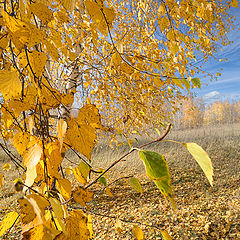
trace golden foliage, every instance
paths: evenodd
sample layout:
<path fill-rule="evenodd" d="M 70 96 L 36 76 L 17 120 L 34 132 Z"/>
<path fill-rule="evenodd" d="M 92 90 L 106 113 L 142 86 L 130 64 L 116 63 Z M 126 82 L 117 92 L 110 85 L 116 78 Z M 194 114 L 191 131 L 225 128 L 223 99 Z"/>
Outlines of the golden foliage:
<path fill-rule="evenodd" d="M 1 122 L 0 127 L 4 142 L 1 146 L 17 166 L 23 170 L 23 179 L 15 181 L 15 187 L 19 194 L 22 190 L 26 196 L 18 200 L 22 227 L 22 239 L 89 239 L 94 238 L 91 216 L 83 211 L 88 211 L 88 203 L 92 201 L 93 193 L 87 188 L 98 181 L 103 183 L 105 194 L 114 197 L 103 175 L 87 186 L 88 178 L 91 172 L 104 175 L 104 171 L 95 171 L 90 164 L 92 151 L 97 141 L 97 130 L 107 130 L 115 141 L 114 131 L 125 136 L 135 129 L 144 130 L 148 127 L 158 125 L 177 109 L 175 103 L 183 99 L 186 92 L 196 87 L 201 88 L 200 79 L 193 77 L 197 73 L 202 73 L 200 67 L 193 66 L 191 62 L 203 57 L 205 61 L 216 52 L 216 42 L 221 41 L 224 46 L 229 43 L 225 34 L 233 23 L 226 13 L 230 5 L 237 7 L 238 1 L 227 2 L 224 6 L 219 1 L 144 1 L 111 1 L 39 0 L 33 1 L 18 0 L 1 2 L 0 63 Z M 170 181 L 168 166 L 164 157 L 156 153 L 140 150 L 140 155 L 145 165 L 147 174 L 156 184 L 164 195 L 169 198 L 174 207 L 174 196 Z M 72 149 L 81 159 L 83 154 L 87 159 L 71 170 L 75 177 L 85 188 L 79 186 L 72 191 L 71 182 L 65 178 L 62 162 L 68 149 Z M 186 143 L 185 146 L 195 158 L 212 184 L 212 168 L 210 160 L 203 150 L 191 143 Z M 5 217 L 0 227 L 0 235 L 4 234 L 19 217 L 13 212 Z M 142 188 L 137 178 L 131 178 L 130 183 L 136 191 L 142 193 Z M 138 226 L 133 226 L 133 233 L 137 239 L 144 239 L 143 232 Z M 10 141 L 21 157 L 16 156 L 5 146 Z M 70 210 L 72 204 L 81 205 L 85 210 Z M 0 173 L 0 188 L 3 184 L 3 175 Z M 100 114 L 108 127 L 102 126 Z M 5 165 L 4 170 L 10 170 L 9 165 Z M 134 142 L 129 140 L 130 148 Z"/>

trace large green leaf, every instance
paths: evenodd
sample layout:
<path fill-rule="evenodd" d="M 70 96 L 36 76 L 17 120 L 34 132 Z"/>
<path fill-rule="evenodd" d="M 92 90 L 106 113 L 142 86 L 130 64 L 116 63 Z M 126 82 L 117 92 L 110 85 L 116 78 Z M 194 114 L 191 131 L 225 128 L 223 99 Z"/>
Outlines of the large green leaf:
<path fill-rule="evenodd" d="M 139 155 L 145 166 L 147 175 L 151 180 L 153 180 L 164 196 L 169 198 L 173 206 L 174 209 L 175 207 L 174 194 L 171 185 L 171 183 L 169 171 L 167 163 L 163 155 L 159 154 L 155 152 L 139 150 Z"/>
<path fill-rule="evenodd" d="M 202 148 L 202 147 L 195 143 L 183 143 L 181 144 L 187 148 L 187 149 L 198 163 L 202 169 L 206 176 L 208 180 L 212 187 L 213 183 L 213 168 L 211 160 L 208 155 Z"/>

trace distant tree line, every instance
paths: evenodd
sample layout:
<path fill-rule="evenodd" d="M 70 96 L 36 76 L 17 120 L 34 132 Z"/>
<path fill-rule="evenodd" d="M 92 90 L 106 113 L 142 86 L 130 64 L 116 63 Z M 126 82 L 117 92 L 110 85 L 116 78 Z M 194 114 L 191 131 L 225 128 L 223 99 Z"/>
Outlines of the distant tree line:
<path fill-rule="evenodd" d="M 192 97 L 188 97 L 179 105 L 179 109 L 173 117 L 172 121 L 175 128 L 176 129 L 196 128 L 197 127 L 212 125 L 226 124 L 230 124 L 240 122 L 240 100 L 236 101 L 232 101 L 228 100 L 222 101 L 219 100 L 209 104 L 205 104 L 202 98 L 196 99 Z"/>

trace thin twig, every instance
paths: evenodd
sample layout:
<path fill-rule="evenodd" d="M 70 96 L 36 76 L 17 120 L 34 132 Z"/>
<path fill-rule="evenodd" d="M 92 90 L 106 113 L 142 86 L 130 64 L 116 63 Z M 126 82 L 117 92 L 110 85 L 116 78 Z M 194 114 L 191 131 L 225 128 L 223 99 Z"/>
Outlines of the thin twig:
<path fill-rule="evenodd" d="M 89 188 L 91 186 L 95 183 L 107 172 L 112 168 L 118 163 L 133 152 L 134 152 L 134 151 L 149 145 L 163 140 L 169 132 L 171 127 L 171 124 L 169 124 L 166 129 L 161 136 L 154 140 L 147 143 L 141 145 L 136 148 L 132 148 L 132 149 L 117 160 L 112 163 L 105 171 L 101 174 L 92 182 L 86 186 L 85 185 L 85 189 Z"/>

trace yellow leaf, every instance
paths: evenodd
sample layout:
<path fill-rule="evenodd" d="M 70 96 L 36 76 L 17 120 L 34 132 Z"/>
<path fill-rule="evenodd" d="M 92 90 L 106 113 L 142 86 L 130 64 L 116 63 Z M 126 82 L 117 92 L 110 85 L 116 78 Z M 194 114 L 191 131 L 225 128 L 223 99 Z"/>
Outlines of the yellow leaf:
<path fill-rule="evenodd" d="M 61 2 L 61 3 L 67 10 L 72 11 L 74 10 L 76 4 L 76 0 L 57 0 Z"/>
<path fill-rule="evenodd" d="M 213 168 L 211 160 L 208 155 L 198 144 L 194 143 L 183 143 L 183 147 L 184 145 L 187 149 L 198 163 L 202 169 L 206 176 L 211 186 L 213 186 Z"/>
<path fill-rule="evenodd" d="M 53 60 L 57 62 L 60 56 L 58 50 L 54 45 L 54 44 L 49 41 L 45 41 L 44 43 L 46 47 L 48 52 Z"/>
<path fill-rule="evenodd" d="M 28 85 L 27 88 L 24 89 L 24 98 L 22 99 L 20 99 L 20 96 L 17 96 L 17 97 L 10 100 L 8 106 L 9 104 L 9 108 L 13 108 L 14 112 L 15 113 L 19 116 L 22 111 L 26 111 L 32 109 L 32 110 L 35 109 L 35 106 L 37 98 L 37 91 L 35 87 L 30 85 Z"/>
<path fill-rule="evenodd" d="M 86 206 L 86 203 L 90 202 L 92 198 L 93 193 L 86 189 L 86 190 L 81 187 L 78 186 L 73 192 L 73 197 L 74 201 L 78 203 L 83 206 Z"/>
<path fill-rule="evenodd" d="M 23 235 L 22 240 L 51 240 L 55 239 L 55 238 L 59 233 L 60 235 L 60 231 L 59 231 L 54 228 L 49 228 L 43 224 L 40 224 L 23 233 Z"/>
<path fill-rule="evenodd" d="M 137 178 L 133 178 L 133 177 L 129 179 L 129 182 L 130 184 L 137 192 L 142 193 L 143 191 L 142 187 L 138 179 Z"/>
<path fill-rule="evenodd" d="M 29 130 L 30 134 L 33 134 L 34 122 L 34 118 L 32 114 L 30 117 L 29 115 L 28 122 Z"/>
<path fill-rule="evenodd" d="M 29 201 L 29 200 L 25 198 L 20 198 L 22 199 L 18 199 L 18 202 L 20 206 L 20 211 L 21 221 L 23 225 L 27 224 L 33 221 L 36 216 L 36 214 L 32 205 Z"/>
<path fill-rule="evenodd" d="M 115 16 L 115 12 L 113 8 L 108 8 L 104 6 L 103 7 L 103 2 L 99 2 L 99 3 L 92 0 L 85 0 L 85 5 L 88 13 L 96 25 L 98 29 L 103 35 L 107 35 L 108 33 L 108 25 L 111 30 L 113 19 L 114 21 Z"/>
<path fill-rule="evenodd" d="M 60 149 L 62 148 L 63 140 L 64 137 L 66 133 L 67 129 L 67 124 L 63 119 L 59 119 L 57 127 L 57 131 L 58 137 L 60 144 Z"/>
<path fill-rule="evenodd" d="M 70 93 L 66 94 L 62 94 L 61 97 L 61 103 L 66 106 L 68 105 L 72 105 L 74 101 L 74 94 Z"/>
<path fill-rule="evenodd" d="M 13 224 L 17 223 L 19 216 L 17 212 L 13 211 L 13 212 L 8 213 L 4 218 L 1 223 L 0 228 L 0 237 L 6 233 L 6 231 L 10 229 L 13 225 Z"/>
<path fill-rule="evenodd" d="M 122 233 L 123 229 L 122 230 L 123 226 L 122 228 L 122 222 L 118 219 L 117 218 L 115 225 L 115 229 L 120 235 Z"/>
<path fill-rule="evenodd" d="M 0 38 L 0 48 L 4 49 L 8 46 L 9 40 L 8 36 L 6 35 L 2 35 L 1 33 Z"/>
<path fill-rule="evenodd" d="M 105 190 L 105 192 L 109 197 L 113 198 L 114 197 L 109 187 L 108 186 Z"/>
<path fill-rule="evenodd" d="M 18 75 L 17 71 L 13 70 L 0 70 L 0 91 L 5 101 L 6 101 L 18 95 L 22 90 L 22 85 Z"/>
<path fill-rule="evenodd" d="M 2 168 L 4 171 L 9 171 L 11 168 L 11 164 L 7 163 L 3 165 Z"/>
<path fill-rule="evenodd" d="M 46 147 L 46 149 L 49 151 L 46 153 L 47 157 L 47 167 L 50 175 L 55 177 L 58 178 L 58 168 L 59 168 L 61 163 L 63 159 L 63 158 L 60 151 L 60 146 L 58 142 L 58 141 L 54 142 L 50 142 Z"/>
<path fill-rule="evenodd" d="M 91 215 L 88 215 L 88 218 L 87 227 L 89 231 L 90 239 L 94 239 L 95 237 L 95 235 L 93 229 L 92 219 Z"/>
<path fill-rule="evenodd" d="M 42 155 L 42 148 L 36 143 L 35 145 L 31 146 L 24 155 L 23 157 L 23 161 L 24 165 L 28 168 L 26 169 L 31 169 L 35 167 L 38 163 L 39 162 Z"/>
<path fill-rule="evenodd" d="M 131 66 L 132 65 L 125 62 L 122 62 L 121 65 L 121 67 L 120 67 L 123 72 L 129 75 L 133 74 L 134 72 L 134 68 Z"/>
<path fill-rule="evenodd" d="M 59 190 L 60 194 L 64 197 L 65 200 L 69 200 L 71 196 L 71 182 L 67 179 L 57 179 L 56 185 L 58 190 Z"/>
<path fill-rule="evenodd" d="M 80 126 L 74 119 L 70 119 L 67 121 L 69 129 L 67 131 L 65 138 L 65 142 L 69 144 L 89 159 L 91 158 L 91 153 L 95 145 L 97 136 L 96 137 L 95 129 L 86 123 L 82 123 Z"/>
<path fill-rule="evenodd" d="M 33 1 L 30 5 L 30 9 L 32 12 L 34 14 L 44 23 L 46 24 L 47 23 L 54 19 L 52 11 L 45 5 L 41 3 L 33 3 Z"/>
<path fill-rule="evenodd" d="M 164 240 L 172 240 L 171 236 L 169 235 L 167 231 L 163 230 L 165 231 L 161 231 L 162 237 L 163 235 Z"/>
<path fill-rule="evenodd" d="M 133 140 L 132 139 L 128 139 L 128 144 L 130 148 L 132 148 L 133 142 Z"/>
<path fill-rule="evenodd" d="M 120 65 L 122 61 L 122 59 L 118 52 L 116 52 L 112 55 L 111 62 L 116 66 L 120 66 Z"/>
<path fill-rule="evenodd" d="M 142 230 L 138 225 L 134 225 L 132 229 L 133 233 L 137 240 L 143 240 L 144 239 L 144 235 Z"/>
<path fill-rule="evenodd" d="M 56 218 L 63 219 L 64 215 L 64 213 L 61 205 L 59 201 L 55 198 L 49 198 L 49 200 L 51 204 L 53 210 L 55 214 Z"/>
<path fill-rule="evenodd" d="M 238 5 L 238 0 L 232 0 L 231 2 L 231 6 L 236 8 L 240 7 Z"/>
<path fill-rule="evenodd" d="M 70 212 L 70 217 L 69 215 L 66 219 L 66 227 L 69 238 L 69 240 L 84 240 L 89 239 L 90 233 L 87 225 L 88 219 L 85 213 L 81 210 L 74 210 Z"/>
<path fill-rule="evenodd" d="M 32 167 L 34 168 L 27 169 L 26 173 L 25 174 L 26 176 L 25 181 L 25 185 L 29 187 L 31 187 L 33 184 L 38 174 L 37 173 L 36 167 Z M 27 187 L 24 187 L 23 189 L 24 193 L 26 189 L 27 191 Z"/>
<path fill-rule="evenodd" d="M 13 138 L 13 144 L 16 149 L 21 156 L 26 150 L 27 148 L 27 146 L 30 140 L 30 136 L 29 133 L 25 132 L 20 132 L 16 134 L 15 134 Z"/>
<path fill-rule="evenodd" d="M 176 78 L 173 78 L 172 81 L 179 87 L 183 89 L 184 89 L 184 88 L 180 79 Z"/>
<path fill-rule="evenodd" d="M 65 170 L 68 175 L 72 174 L 73 173 L 72 168 L 71 166 L 70 166 L 65 169 Z"/>
<path fill-rule="evenodd" d="M 36 210 L 35 211 L 35 212 L 41 210 L 40 211 L 41 216 L 43 216 L 45 215 L 45 209 L 46 211 L 48 207 L 49 209 L 50 204 L 49 204 L 48 200 L 47 200 L 42 196 L 39 195 L 35 193 L 28 195 L 25 197 L 30 200 L 30 202 L 35 210 L 36 207 L 37 208 L 39 208 L 39 210 L 38 209 Z M 34 206 L 32 199 L 37 203 Z M 36 206 L 37 204 L 37 207 Z"/>
<path fill-rule="evenodd" d="M 59 92 L 55 89 L 50 87 L 42 87 L 42 89 L 38 89 L 38 95 L 44 109 L 57 108 L 60 104 L 60 96 L 61 96 Z"/>
<path fill-rule="evenodd" d="M 34 144 L 36 145 L 31 146 L 25 153 L 23 157 L 23 162 L 24 164 L 27 168 L 26 174 L 25 185 L 31 187 L 34 182 L 34 181 L 37 176 L 36 166 L 40 160 L 40 159 L 42 155 L 42 149 L 38 144 Z M 24 192 L 26 189 L 26 187 L 24 187 Z"/>
<path fill-rule="evenodd" d="M 76 119 L 79 124 L 82 124 L 86 122 L 87 124 L 93 128 L 98 129 L 102 129 L 101 119 L 100 116 L 99 111 L 95 105 L 91 104 L 87 104 L 80 109 L 78 113 L 77 119 Z"/>
<path fill-rule="evenodd" d="M 6 26 L 8 30 L 9 36 L 18 50 L 19 50 L 23 49 L 26 44 L 29 48 L 43 41 L 44 37 L 45 37 L 45 33 L 32 24 L 25 22 L 11 16 L 4 11 L 2 11 L 3 18 Z"/>
<path fill-rule="evenodd" d="M 87 182 L 87 178 L 89 174 L 90 169 L 88 165 L 85 162 L 81 161 L 79 165 L 78 166 L 78 167 L 72 169 L 73 173 L 76 178 L 80 183 L 85 184 Z"/>
<path fill-rule="evenodd" d="M 44 70 L 44 68 L 46 64 L 48 58 L 47 57 L 45 53 L 34 50 L 35 51 L 33 51 L 29 53 L 28 54 L 30 64 L 33 71 L 36 76 L 39 77 L 41 76 Z"/>
<path fill-rule="evenodd" d="M 0 189 L 4 184 L 4 177 L 0 172 Z"/>

